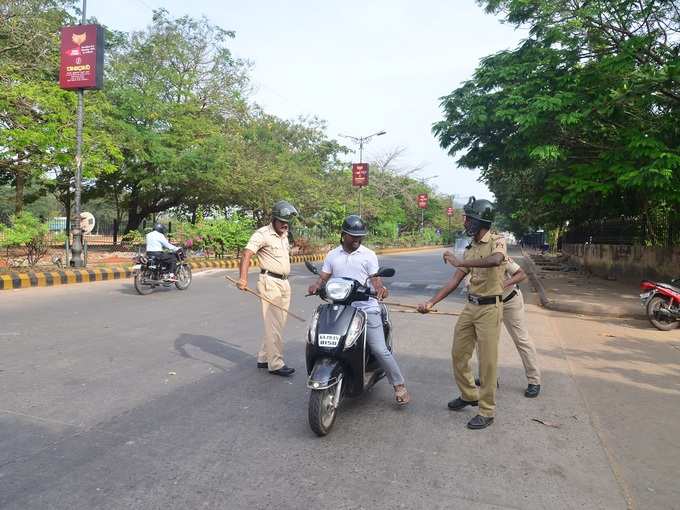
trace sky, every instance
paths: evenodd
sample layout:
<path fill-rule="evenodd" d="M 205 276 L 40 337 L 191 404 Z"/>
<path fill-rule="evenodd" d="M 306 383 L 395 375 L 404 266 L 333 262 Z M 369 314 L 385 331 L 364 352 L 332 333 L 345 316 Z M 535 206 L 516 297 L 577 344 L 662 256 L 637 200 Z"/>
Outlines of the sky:
<path fill-rule="evenodd" d="M 188 15 L 207 18 L 211 23 L 236 32 L 236 38 L 227 44 L 235 56 L 251 62 L 252 99 L 270 113 L 286 119 L 315 116 L 327 122 L 327 134 L 353 148 L 352 142 L 338 135 L 365 136 L 384 130 L 387 134 L 372 138 L 364 147 L 364 162 L 400 148 L 405 149 L 396 166 L 405 170 L 423 166 L 414 177 L 425 179 L 441 193 L 454 195 L 457 203 L 464 202 L 470 194 L 480 198 L 493 198 L 485 184 L 478 182 L 478 172 L 457 167 L 455 160 L 441 148 L 431 132 L 431 125 L 444 117 L 438 99 L 470 79 L 481 58 L 501 50 L 515 47 L 525 34 L 484 11 L 474 0 L 325 0 L 260 1 L 202 0 L 88 0 L 86 15 L 113 29 L 128 31 L 144 29 L 150 22 L 153 9 L 164 7 L 173 18 Z M 358 160 L 358 152 L 347 159 Z"/>

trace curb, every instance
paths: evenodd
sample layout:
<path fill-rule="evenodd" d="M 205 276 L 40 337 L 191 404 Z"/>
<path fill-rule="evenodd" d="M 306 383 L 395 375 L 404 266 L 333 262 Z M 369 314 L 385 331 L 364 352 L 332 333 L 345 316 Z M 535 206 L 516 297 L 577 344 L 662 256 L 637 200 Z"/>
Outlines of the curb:
<path fill-rule="evenodd" d="M 600 317 L 627 318 L 644 319 L 648 318 L 642 312 L 631 314 L 626 310 L 619 307 L 613 307 L 594 304 L 575 304 L 562 302 L 548 297 L 544 286 L 536 274 L 537 270 L 535 264 L 529 255 L 528 256 L 522 248 L 522 254 L 527 263 L 527 275 L 534 286 L 540 298 L 541 306 L 547 309 L 564 313 L 568 313 Z"/>
<path fill-rule="evenodd" d="M 126 267 L 119 267 L 84 269 L 75 269 L 52 271 L 42 271 L 22 273 L 12 273 L 0 275 L 0 290 L 10 290 L 35 287 L 46 287 L 69 284 L 130 278 L 134 274 L 131 266 Z M 189 260 L 189 264 L 192 270 L 198 269 L 217 268 L 235 269 L 239 267 L 240 260 L 225 260 L 193 261 Z M 380 249 L 375 253 L 383 254 L 409 252 L 439 249 L 444 246 L 427 246 L 429 247 Z M 325 254 L 303 255 L 291 256 L 291 264 L 298 264 L 308 261 L 321 261 L 325 258 Z M 251 267 L 260 267 L 256 260 L 251 260 Z"/>

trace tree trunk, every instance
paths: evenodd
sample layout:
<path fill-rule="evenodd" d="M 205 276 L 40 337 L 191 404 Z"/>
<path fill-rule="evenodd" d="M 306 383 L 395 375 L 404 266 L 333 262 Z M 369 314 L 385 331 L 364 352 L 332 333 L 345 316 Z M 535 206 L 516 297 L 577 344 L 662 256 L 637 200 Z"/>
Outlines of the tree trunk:
<path fill-rule="evenodd" d="M 15 185 L 15 214 L 19 215 L 22 212 L 24 204 L 24 195 L 25 177 L 24 172 L 20 170 L 16 172 Z"/>

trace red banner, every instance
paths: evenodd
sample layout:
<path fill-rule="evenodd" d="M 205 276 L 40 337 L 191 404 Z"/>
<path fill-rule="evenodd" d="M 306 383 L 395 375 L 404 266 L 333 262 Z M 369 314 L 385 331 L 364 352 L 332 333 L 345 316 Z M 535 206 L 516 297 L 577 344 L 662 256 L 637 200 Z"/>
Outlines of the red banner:
<path fill-rule="evenodd" d="M 61 59 L 59 84 L 62 89 L 101 89 L 103 82 L 104 40 L 102 27 L 97 25 L 80 25 L 61 28 L 61 47 L 60 51 Z"/>
<path fill-rule="evenodd" d="M 368 186 L 368 177 L 369 165 L 366 163 L 360 163 L 358 164 L 352 164 L 352 185 L 357 187 Z"/>
<path fill-rule="evenodd" d="M 449 216 L 453 216 L 454 211 L 453 207 L 448 207 L 447 210 L 447 215 Z"/>
<path fill-rule="evenodd" d="M 418 208 L 424 209 L 427 208 L 428 200 L 428 196 L 426 193 L 422 193 L 418 195 L 418 200 L 417 198 L 418 204 Z"/>

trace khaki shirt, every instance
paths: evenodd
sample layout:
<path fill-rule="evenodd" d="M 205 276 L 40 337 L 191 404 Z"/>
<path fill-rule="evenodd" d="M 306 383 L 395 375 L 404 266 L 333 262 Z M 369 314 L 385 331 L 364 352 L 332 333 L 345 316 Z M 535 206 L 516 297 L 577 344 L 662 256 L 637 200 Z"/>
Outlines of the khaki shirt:
<path fill-rule="evenodd" d="M 279 236 L 276 232 L 271 224 L 270 224 L 255 231 L 248 242 L 245 249 L 249 250 L 256 254 L 261 268 L 271 272 L 287 276 L 290 272 L 290 249 L 287 235 Z"/>
<path fill-rule="evenodd" d="M 501 296 L 503 293 L 503 279 L 506 267 L 504 263 L 498 266 L 486 268 L 458 268 L 470 276 L 469 294 L 482 297 L 489 296 Z M 464 260 L 478 260 L 483 259 L 495 253 L 501 253 L 505 259 L 507 255 L 507 251 L 505 239 L 501 236 L 487 232 L 479 242 L 473 241 L 466 248 L 464 255 Z"/>
<path fill-rule="evenodd" d="M 507 257 L 504 265 L 505 269 L 504 271 L 504 275 L 505 281 L 513 277 L 521 268 L 511 257 Z M 504 289 L 503 295 L 503 299 L 504 299 L 515 290 L 519 289 L 517 285 L 512 285 L 514 286 Z"/>

